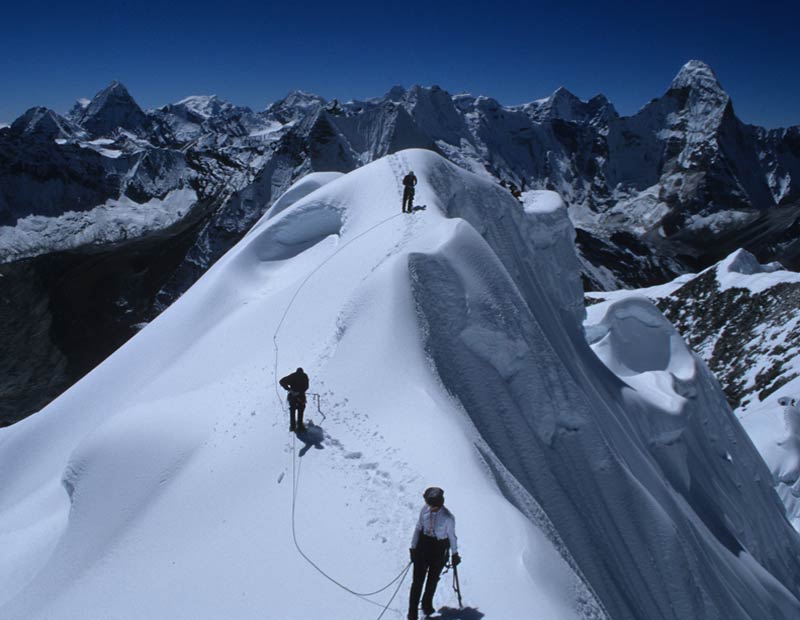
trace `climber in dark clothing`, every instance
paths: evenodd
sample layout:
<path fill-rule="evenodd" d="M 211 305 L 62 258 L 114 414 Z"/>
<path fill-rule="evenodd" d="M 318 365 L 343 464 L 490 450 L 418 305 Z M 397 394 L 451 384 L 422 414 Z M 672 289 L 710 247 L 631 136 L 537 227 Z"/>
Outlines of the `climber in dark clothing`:
<path fill-rule="evenodd" d="M 411 542 L 410 554 L 413 565 L 413 581 L 410 590 L 408 620 L 418 620 L 418 607 L 421 595 L 423 613 L 427 616 L 434 614 L 433 599 L 440 575 L 447 562 L 449 550 L 452 554 L 451 563 L 456 567 L 461 561 L 457 549 L 457 540 L 455 532 L 455 519 L 451 512 L 445 507 L 443 489 L 436 487 L 426 489 L 423 495 L 426 505 L 422 508 Z M 425 585 L 425 590 L 423 595 L 423 585 Z"/>
<path fill-rule="evenodd" d="M 404 177 L 403 182 L 404 190 L 402 200 L 402 209 L 403 213 L 411 213 L 413 210 L 413 203 L 415 192 L 415 187 L 417 183 L 417 179 L 412 170 Z"/>
<path fill-rule="evenodd" d="M 303 420 L 303 416 L 306 404 L 306 392 L 309 386 L 309 378 L 304 372 L 302 368 L 298 368 L 295 372 L 280 379 L 279 383 L 288 393 L 287 398 L 290 410 L 290 432 L 301 432 L 305 430 Z M 294 417 L 297 412 L 297 421 Z"/>

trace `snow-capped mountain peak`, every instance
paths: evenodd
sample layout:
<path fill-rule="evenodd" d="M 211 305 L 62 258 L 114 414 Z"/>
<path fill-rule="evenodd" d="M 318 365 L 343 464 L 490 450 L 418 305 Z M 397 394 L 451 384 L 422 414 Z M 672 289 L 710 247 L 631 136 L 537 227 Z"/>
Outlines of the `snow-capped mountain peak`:
<path fill-rule="evenodd" d="M 669 90 L 678 90 L 686 88 L 700 89 L 710 93 L 725 94 L 725 93 L 712 68 L 704 62 L 699 60 L 690 60 L 682 67 L 670 85 Z"/>
<path fill-rule="evenodd" d="M 96 114 L 109 104 L 116 103 L 121 103 L 138 106 L 126 87 L 119 81 L 113 80 L 110 84 L 97 93 L 90 101 L 86 108 L 87 114 Z"/>
<path fill-rule="evenodd" d="M 745 275 L 751 275 L 776 272 L 785 268 L 778 262 L 774 262 L 766 264 L 761 264 L 753 254 L 743 249 L 739 249 L 721 261 L 717 267 L 718 271 L 717 277 L 722 281 L 721 274 L 728 273 L 733 273 Z"/>
<path fill-rule="evenodd" d="M 292 90 L 284 98 L 274 103 L 269 107 L 277 106 L 283 108 L 293 108 L 308 109 L 325 105 L 326 99 L 318 95 L 300 90 Z"/>
<path fill-rule="evenodd" d="M 557 89 L 548 97 L 517 106 L 513 109 L 523 110 L 534 122 L 543 123 L 555 120 L 579 123 L 596 124 L 604 124 L 618 116 L 613 106 L 603 94 L 597 94 L 586 103 L 563 86 Z"/>
<path fill-rule="evenodd" d="M 218 98 L 216 95 L 199 95 L 197 96 L 190 96 L 185 98 L 173 105 L 178 106 L 182 106 L 191 112 L 203 118 L 207 119 L 219 113 L 223 109 L 231 106 L 231 104 Z"/>
<path fill-rule="evenodd" d="M 49 109 L 44 107 L 35 107 L 28 110 L 11 124 L 11 132 L 17 135 L 32 136 L 49 139 L 64 139 L 72 136 L 77 130 L 68 120 Z"/>
<path fill-rule="evenodd" d="M 559 118 L 565 120 L 572 120 L 576 115 L 576 109 L 584 103 L 564 87 L 560 86 L 552 95 L 543 102 L 540 113 L 542 118 Z"/>
<path fill-rule="evenodd" d="M 80 124 L 91 133 L 97 136 L 108 135 L 120 128 L 135 133 L 139 132 L 147 125 L 147 117 L 122 83 L 114 80 L 105 88 L 99 92 L 95 96 L 86 107 L 80 119 Z"/>

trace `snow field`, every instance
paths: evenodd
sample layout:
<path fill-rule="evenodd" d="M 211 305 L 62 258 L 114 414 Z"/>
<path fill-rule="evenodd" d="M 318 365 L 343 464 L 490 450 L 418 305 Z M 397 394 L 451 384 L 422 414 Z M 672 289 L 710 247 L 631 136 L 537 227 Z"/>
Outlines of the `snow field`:
<path fill-rule="evenodd" d="M 768 471 L 731 415 L 717 384 L 648 301 L 621 300 L 588 333 L 599 345 L 593 354 L 581 327 L 585 312 L 571 225 L 559 200 L 551 193 L 527 193 L 522 207 L 497 185 L 461 170 L 431 152 L 410 150 L 379 160 L 347 175 L 313 176 L 295 187 L 183 297 L 77 385 L 35 416 L 0 432 L 0 469 L 10 476 L 0 493 L 0 540 L 13 540 L 13 554 L 1 557 L 0 616 L 12 620 L 95 616 L 105 618 L 338 618 L 404 616 L 408 579 L 390 604 L 395 585 L 366 601 L 336 584 L 361 592 L 381 589 L 404 570 L 424 487 L 441 485 L 457 521 L 464 599 L 474 615 L 505 619 L 701 618 L 794 618 L 799 611 L 800 553 L 770 484 Z M 324 419 L 309 398 L 307 434 L 289 435 L 285 402 L 276 380 L 302 365 L 322 400 Z M 427 207 L 408 216 L 400 212 L 401 178 L 411 168 L 419 178 L 416 203 Z M 435 603 L 455 607 L 455 595 L 444 578 Z"/>
<path fill-rule="evenodd" d="M 18 552 L 0 559 L 0 574 L 19 574 L 19 579 L 0 582 L 0 615 L 5 618 L 101 617 L 106 618 L 328 618 L 377 617 L 393 589 L 367 603 L 324 579 L 295 549 L 292 536 L 292 479 L 297 479 L 295 530 L 300 548 L 327 573 L 355 590 L 377 590 L 402 570 L 425 486 L 442 485 L 455 516 L 464 561 L 460 573 L 465 602 L 492 618 L 578 618 L 579 580 L 545 536 L 503 497 L 488 466 L 475 450 L 476 432 L 455 401 L 442 388 L 425 354 L 408 282 L 407 254 L 435 250 L 464 227 L 444 216 L 425 178 L 433 155 L 409 151 L 325 184 L 261 223 L 182 298 L 86 378 L 42 412 L 0 433 L 0 465 L 12 481 L 0 491 L 0 536 L 14 538 Z M 311 376 L 311 391 L 323 394 L 323 422 L 310 399 L 306 417 L 316 423 L 309 433 L 321 450 L 288 436 L 288 414 L 272 383 L 299 365 Z M 397 174 L 412 165 L 420 178 L 416 201 L 428 210 L 402 216 Z M 410 580 L 406 579 L 386 617 L 403 617 Z M 446 577 L 437 596 L 437 605 L 457 606 Z M 18 534 L 20 516 L 38 530 L 27 537 Z"/>

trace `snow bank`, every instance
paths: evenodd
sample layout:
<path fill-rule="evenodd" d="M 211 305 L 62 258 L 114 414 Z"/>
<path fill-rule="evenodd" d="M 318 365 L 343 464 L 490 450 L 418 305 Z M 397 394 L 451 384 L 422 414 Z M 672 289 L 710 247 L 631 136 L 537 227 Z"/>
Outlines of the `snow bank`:
<path fill-rule="evenodd" d="M 260 223 L 273 217 L 307 195 L 315 191 L 321 187 L 334 180 L 343 176 L 343 173 L 337 172 L 314 172 L 306 175 L 294 184 L 276 200 L 258 223 L 254 226 L 254 230 L 259 227 Z"/>
<path fill-rule="evenodd" d="M 749 436 L 760 452 L 771 472 L 776 489 L 785 507 L 786 515 L 796 530 L 800 531 L 800 436 L 797 432 L 797 427 L 800 422 L 800 411 L 797 406 L 784 406 L 781 400 L 785 398 L 796 398 L 800 392 L 800 379 L 795 378 L 763 401 L 752 407 L 742 416 L 741 421 Z"/>
<path fill-rule="evenodd" d="M 564 207 L 563 202 L 557 193 L 550 191 L 535 190 L 522 193 L 523 207 L 526 213 L 534 214 L 544 212 L 553 212 Z"/>
<path fill-rule="evenodd" d="M 674 390 L 675 381 L 687 382 L 695 378 L 694 357 L 679 334 L 652 303 L 643 299 L 634 297 L 609 305 L 604 317 L 587 331 L 587 339 L 599 357 L 609 369 L 637 391 L 639 395 L 654 405 L 674 414 L 680 414 L 687 399 Z"/>
<path fill-rule="evenodd" d="M 715 266 L 717 279 L 721 291 L 733 288 L 741 288 L 746 289 L 752 294 L 759 293 L 780 283 L 800 283 L 800 274 L 785 270 L 780 263 L 759 264 L 756 258 L 750 253 L 740 248 L 731 254 Z"/>
<path fill-rule="evenodd" d="M 447 213 L 467 220 L 488 244 L 483 252 L 465 240 L 467 230 L 433 254 L 412 256 L 411 268 L 416 302 L 425 322 L 426 345 L 445 386 L 457 398 L 495 456 L 544 510 L 571 554 L 612 617 L 790 617 L 800 609 L 795 595 L 799 565 L 793 551 L 778 559 L 765 549 L 786 540 L 796 549 L 799 540 L 786 525 L 762 461 L 731 414 L 714 378 L 686 349 L 656 310 L 633 302 L 622 306 L 612 325 L 621 358 L 616 366 L 632 366 L 625 378 L 637 377 L 645 399 L 605 368 L 587 346 L 580 323 L 583 316 L 571 229 L 564 209 L 538 214 L 523 211 L 512 200 L 499 218 L 489 216 L 493 188 L 475 181 L 450 187 L 428 174 L 438 194 L 451 196 Z M 633 338 L 651 329 L 656 332 L 640 345 L 658 347 L 661 359 L 638 352 Z M 755 553 L 773 576 L 738 559 L 743 548 Z M 709 596 L 698 599 L 684 589 L 684 578 Z M 659 567 L 655 557 L 669 557 L 670 568 Z M 764 587 L 783 594 L 763 598 Z M 738 583 L 735 595 L 725 583 Z M 667 403 L 658 394 L 673 392 Z"/>

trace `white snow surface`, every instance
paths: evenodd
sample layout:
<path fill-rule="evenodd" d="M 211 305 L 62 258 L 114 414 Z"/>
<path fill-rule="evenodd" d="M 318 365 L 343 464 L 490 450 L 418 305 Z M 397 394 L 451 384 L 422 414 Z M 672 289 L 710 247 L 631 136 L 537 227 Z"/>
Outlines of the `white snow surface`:
<path fill-rule="evenodd" d="M 36 415 L 0 431 L 0 616 L 5 620 L 57 618 L 342 619 L 379 617 L 395 586 L 366 602 L 335 585 L 309 563 L 355 591 L 378 590 L 403 570 L 424 487 L 440 485 L 456 518 L 462 562 L 459 573 L 466 604 L 488 619 L 605 619 L 604 607 L 616 618 L 797 618 L 800 547 L 776 504 L 764 500 L 769 484 L 756 479 L 766 468 L 730 419 L 721 391 L 649 307 L 623 302 L 602 324 L 612 341 L 605 357 L 634 374 L 670 373 L 673 401 L 664 407 L 638 395 L 602 365 L 582 338 L 583 301 L 569 219 L 555 196 L 538 196 L 540 208 L 524 209 L 502 189 L 426 151 L 407 150 L 342 176 L 314 177 L 290 193 L 180 299 L 89 375 Z M 309 398 L 310 431 L 299 439 L 290 434 L 278 379 L 300 365 L 308 372 L 326 418 Z M 427 208 L 409 215 L 400 213 L 401 177 L 410 168 L 418 176 L 417 203 Z M 409 582 L 407 578 L 383 618 L 404 618 Z M 457 607 L 447 576 L 437 592 L 436 606 Z M 650 330 L 649 352 L 636 351 L 635 340 Z"/>
<path fill-rule="evenodd" d="M 682 412 L 686 399 L 674 389 L 673 379 L 688 381 L 694 378 L 695 362 L 692 354 L 679 334 L 652 303 L 643 299 L 634 297 L 607 306 L 603 317 L 598 323 L 587 327 L 587 336 L 595 351 L 608 368 L 633 388 L 644 398 L 667 411 L 676 415 Z"/>
<path fill-rule="evenodd" d="M 796 327 L 798 318 L 794 317 L 781 325 L 767 325 L 762 329 L 767 346 L 763 356 L 755 359 L 747 374 L 747 385 L 754 394 L 745 405 L 738 408 L 734 412 L 769 468 L 777 491 L 785 507 L 787 516 L 796 530 L 800 531 L 800 437 L 784 419 L 786 413 L 778 401 L 785 397 L 800 399 L 800 377 L 793 379 L 761 400 L 753 383 L 757 375 L 773 366 L 775 358 L 770 356 L 769 350 L 778 345 L 789 346 L 785 337 Z M 607 315 L 633 305 L 641 307 L 653 301 L 666 297 L 701 274 L 685 274 L 668 283 L 644 289 L 586 293 L 586 297 L 605 300 L 587 307 L 586 333 L 595 350 L 608 366 L 633 386 L 644 379 L 638 376 L 632 380 L 623 369 L 618 368 L 620 358 L 606 355 L 607 346 L 602 339 L 609 330 L 606 326 Z M 720 291 L 731 289 L 743 289 L 751 295 L 762 293 L 779 284 L 800 284 L 800 274 L 784 269 L 780 263 L 760 264 L 750 252 L 739 249 L 701 273 L 713 271 Z M 800 357 L 791 354 L 781 374 L 789 377 L 800 374 Z M 666 403 L 681 404 L 668 389 L 660 395 Z M 650 381 L 654 380 L 660 373 L 650 373 Z M 661 329 L 674 332 L 666 323 Z M 744 348 L 755 344 L 743 342 Z"/>
<path fill-rule="evenodd" d="M 564 208 L 563 202 L 557 193 L 551 191 L 531 190 L 522 193 L 522 201 L 525 212 L 531 214 L 553 212 Z"/>
<path fill-rule="evenodd" d="M 0 226 L 0 263 L 94 244 L 103 245 L 140 237 L 146 234 L 165 229 L 184 218 L 197 200 L 196 191 L 187 188 L 170 191 L 163 199 L 155 198 L 140 204 L 124 196 L 118 199 L 113 199 L 88 211 L 78 212 L 70 211 L 55 217 L 31 215 L 21 219 L 13 226 Z"/>
<path fill-rule="evenodd" d="M 216 95 L 196 95 L 187 97 L 177 102 L 178 106 L 182 105 L 199 116 L 206 119 L 219 112 L 219 110 L 225 103 L 220 100 Z"/>
<path fill-rule="evenodd" d="M 115 140 L 107 139 L 98 139 L 91 141 L 78 143 L 81 148 L 87 148 L 98 152 L 100 155 L 114 159 L 118 158 L 123 154 L 122 150 L 105 148 L 105 145 L 113 144 Z"/>
<path fill-rule="evenodd" d="M 800 283 L 800 274 L 786 269 L 778 262 L 760 264 L 754 256 L 745 250 L 738 249 L 719 262 L 699 273 L 705 273 L 713 269 L 721 291 L 733 288 L 743 288 L 753 294 L 762 292 L 780 283 Z M 622 289 L 611 291 L 587 292 L 585 296 L 610 302 L 629 298 L 640 297 L 653 300 L 668 296 L 682 286 L 701 274 L 690 273 L 681 275 L 669 282 L 659 285 L 637 289 Z M 586 323 L 593 323 L 598 320 L 597 316 L 605 311 L 607 303 L 588 306 L 587 311 L 589 318 Z"/>
<path fill-rule="evenodd" d="M 394 588 L 375 598 L 378 607 L 349 594 L 323 578 L 298 554 L 292 543 L 292 452 L 301 453 L 295 529 L 302 549 L 328 573 L 356 590 L 374 590 L 393 579 L 405 566 L 411 534 L 426 485 L 444 486 L 462 544 L 461 586 L 470 599 L 491 617 L 524 618 L 535 608 L 548 618 L 576 619 L 581 583 L 542 532 L 504 498 L 473 445 L 469 424 L 432 374 L 423 353 L 404 263 L 410 251 L 433 251 L 461 227 L 431 204 L 424 217 L 402 216 L 392 169 L 387 159 L 326 185 L 327 193 L 310 193 L 243 240 L 174 305 L 81 382 L 37 415 L 0 433 L 0 460 L 6 481 L 0 493 L 0 540 L 5 551 L 0 559 L 0 618 L 96 618 L 327 618 L 377 617 Z M 287 434 L 287 415 L 273 387 L 276 355 L 279 376 L 302 364 L 312 378 L 312 391 L 322 394 L 324 423 L 310 403 L 307 417 L 321 425 L 311 431 L 324 449 L 313 449 Z M 443 578 L 437 603 L 457 606 L 448 580 Z M 410 576 L 391 607 L 404 613 Z M 272 336 L 295 292 L 296 296 L 273 346 Z M 425 155 L 417 152 L 415 168 L 425 169 Z M 334 253 L 364 233 L 356 244 Z M 420 187 L 420 199 L 431 193 Z"/>
<path fill-rule="evenodd" d="M 270 219 L 309 194 L 315 191 L 324 185 L 344 175 L 339 172 L 313 172 L 306 175 L 296 182 L 274 202 L 266 213 L 255 225 L 252 230 L 258 229 Z"/>
<path fill-rule="evenodd" d="M 760 264 L 753 255 L 742 249 L 735 251 L 715 266 L 710 267 L 716 269 L 716 276 L 720 286 L 720 290 L 726 290 L 732 288 L 740 288 L 747 289 L 751 294 L 761 292 L 780 283 L 800 283 L 800 273 L 785 270 L 780 263 L 776 262 L 765 264 Z"/>
<path fill-rule="evenodd" d="M 777 401 L 787 396 L 797 399 L 800 395 L 800 378 L 796 378 L 762 401 L 752 406 L 742 418 L 741 422 L 751 439 L 762 455 L 773 475 L 777 491 L 786 508 L 787 516 L 796 530 L 800 531 L 800 435 L 796 431 L 796 427 L 800 420 L 800 407 L 784 407 Z M 795 417 L 792 424 L 785 419 L 789 416 Z"/>

